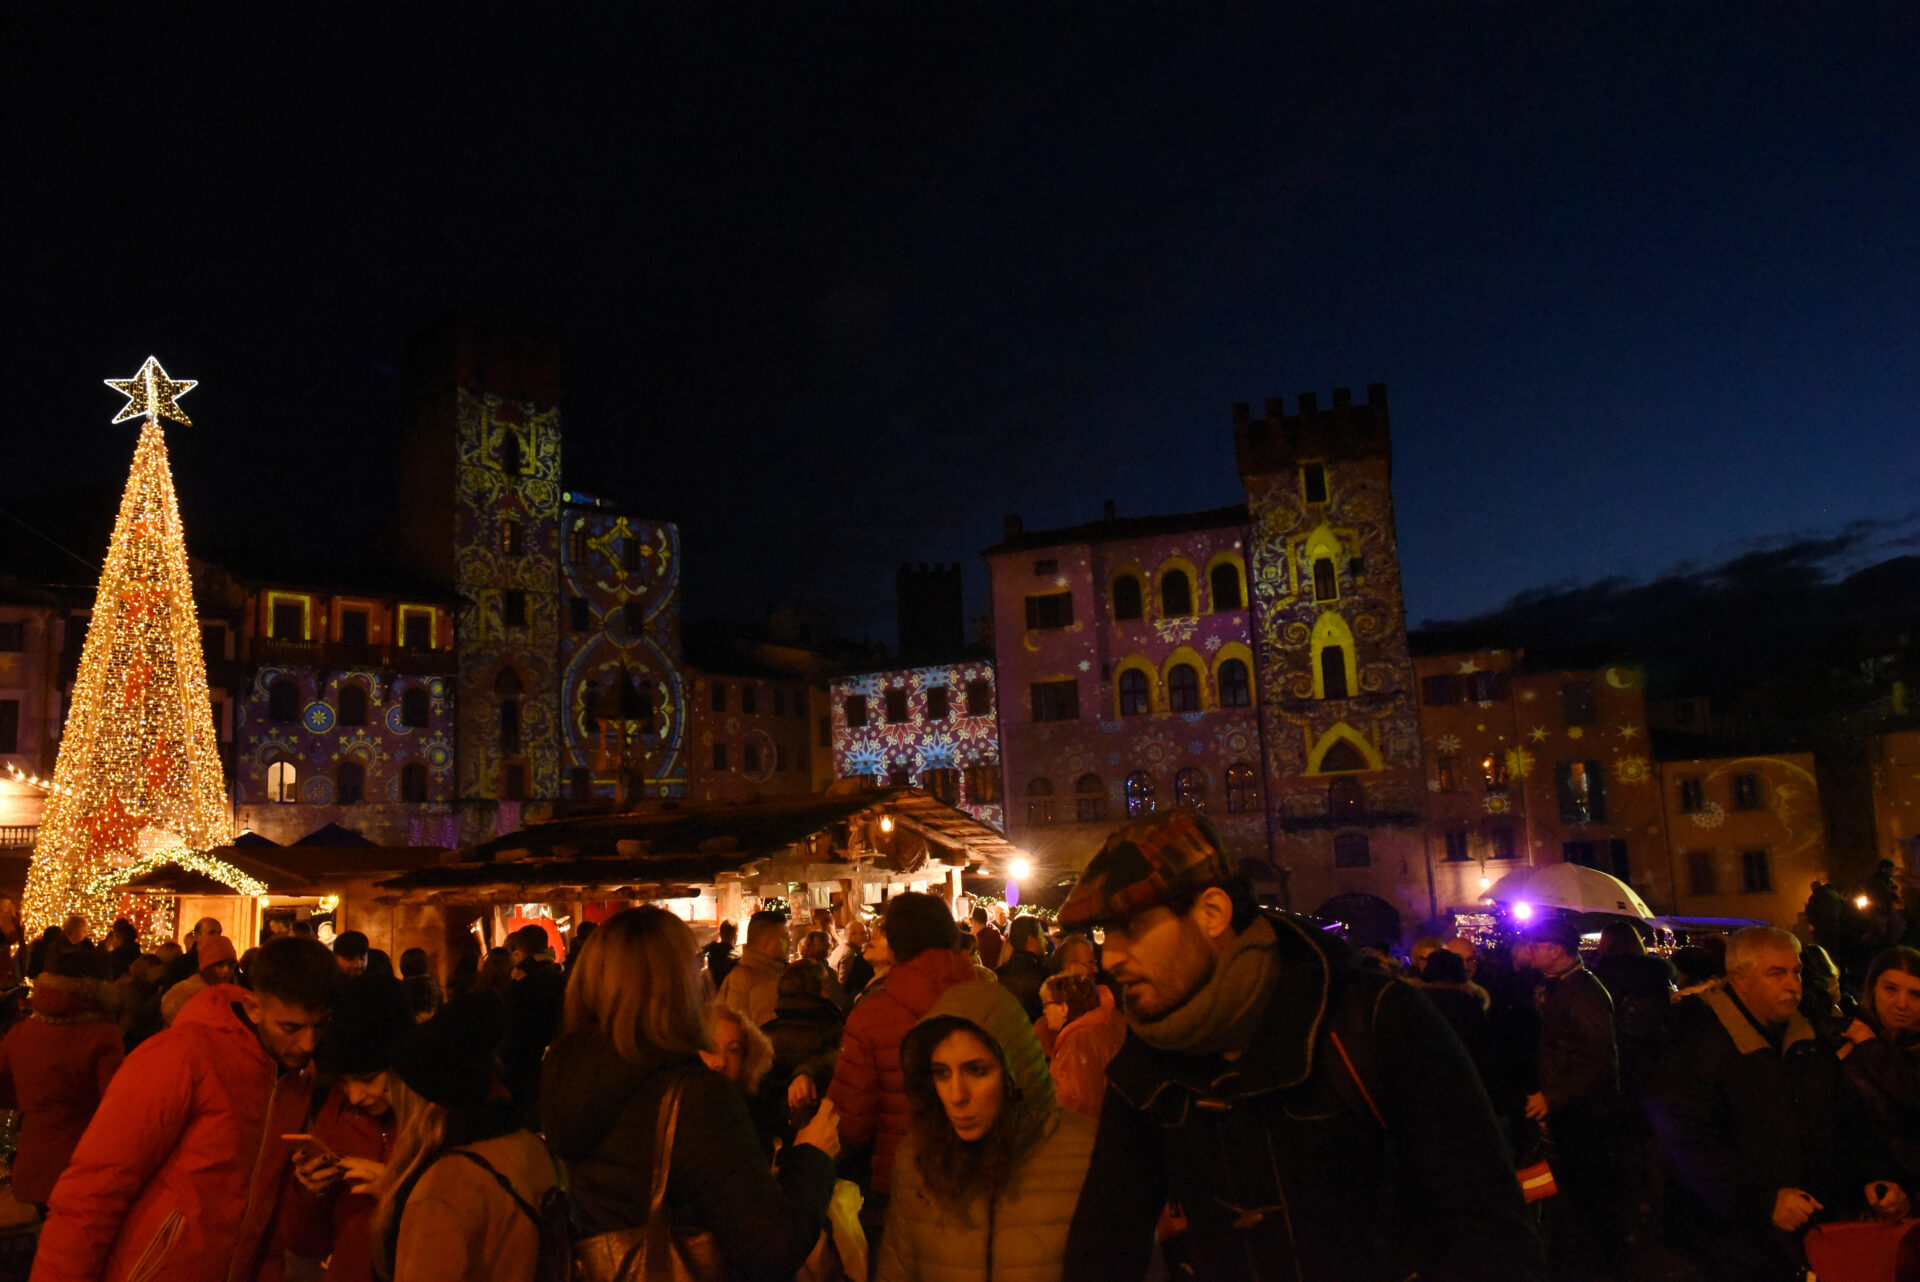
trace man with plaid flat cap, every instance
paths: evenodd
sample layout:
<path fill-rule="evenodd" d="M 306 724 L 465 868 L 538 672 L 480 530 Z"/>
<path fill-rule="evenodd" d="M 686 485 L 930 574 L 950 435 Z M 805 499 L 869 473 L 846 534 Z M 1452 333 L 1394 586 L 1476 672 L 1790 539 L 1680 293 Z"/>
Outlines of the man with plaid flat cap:
<path fill-rule="evenodd" d="M 1113 834 L 1089 864 L 1058 915 L 1064 930 L 1104 929 L 1103 966 L 1121 987 L 1130 1035 L 1110 1066 L 1098 1138 L 1071 1230 L 1064 1277 L 1072 1282 L 1144 1277 L 1163 1208 L 1185 1229 L 1169 1247 L 1194 1277 L 1247 1280 L 1517 1282 L 1544 1277 L 1544 1267 L 1503 1142 L 1470 1060 L 1443 1019 L 1416 989 L 1393 978 L 1362 972 L 1350 947 L 1310 921 L 1260 910 L 1204 817 L 1175 810 L 1131 823 Z"/>

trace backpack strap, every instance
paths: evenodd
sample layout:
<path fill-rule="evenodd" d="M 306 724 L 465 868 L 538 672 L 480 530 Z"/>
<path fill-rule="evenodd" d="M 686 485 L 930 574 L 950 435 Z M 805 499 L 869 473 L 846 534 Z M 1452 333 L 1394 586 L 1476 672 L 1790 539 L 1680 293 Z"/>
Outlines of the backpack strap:
<path fill-rule="evenodd" d="M 463 1148 L 450 1149 L 449 1155 L 464 1158 L 476 1164 L 494 1179 L 518 1207 L 538 1228 L 544 1226 L 541 1214 L 519 1193 L 509 1179 L 478 1154 Z"/>

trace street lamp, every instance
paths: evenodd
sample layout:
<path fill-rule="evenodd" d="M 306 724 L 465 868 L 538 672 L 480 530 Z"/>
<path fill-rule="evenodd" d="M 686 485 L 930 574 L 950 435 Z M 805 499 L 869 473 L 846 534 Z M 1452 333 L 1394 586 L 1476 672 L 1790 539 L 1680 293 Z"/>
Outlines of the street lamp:
<path fill-rule="evenodd" d="M 1032 863 L 1027 857 L 1014 857 L 1008 865 L 1009 876 L 1016 881 L 1023 881 L 1029 878 L 1032 872 Z"/>

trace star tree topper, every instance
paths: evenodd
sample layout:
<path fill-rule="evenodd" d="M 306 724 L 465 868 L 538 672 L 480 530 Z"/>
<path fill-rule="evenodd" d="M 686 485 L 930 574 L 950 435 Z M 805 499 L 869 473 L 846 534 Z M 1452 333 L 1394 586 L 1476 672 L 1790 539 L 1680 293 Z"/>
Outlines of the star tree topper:
<path fill-rule="evenodd" d="M 104 380 L 106 384 L 128 398 L 128 402 L 112 420 L 114 424 L 140 417 L 167 418 L 184 425 L 191 425 L 191 421 L 179 407 L 176 398 L 197 387 L 197 380 L 171 380 L 155 357 L 149 356 L 143 366 L 132 378 L 124 380 Z"/>

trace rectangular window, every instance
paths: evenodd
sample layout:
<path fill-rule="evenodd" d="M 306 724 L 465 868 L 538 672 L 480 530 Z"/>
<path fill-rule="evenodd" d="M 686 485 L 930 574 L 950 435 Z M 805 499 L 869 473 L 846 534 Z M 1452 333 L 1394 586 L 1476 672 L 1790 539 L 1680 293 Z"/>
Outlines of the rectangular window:
<path fill-rule="evenodd" d="M 1708 896 L 1718 894 L 1713 851 L 1692 851 L 1686 855 L 1688 874 L 1689 894 L 1697 896 Z"/>
<path fill-rule="evenodd" d="M 500 546 L 503 556 L 516 557 L 522 554 L 523 548 L 520 523 L 516 520 L 508 518 L 499 522 Z"/>
<path fill-rule="evenodd" d="M 742 745 L 742 767 L 744 771 L 751 773 L 759 773 L 761 766 L 761 757 L 759 744 L 754 742 L 748 742 Z"/>
<path fill-rule="evenodd" d="M 967 800 L 975 804 L 992 804 L 1000 799 L 1000 775 L 997 765 L 977 765 L 965 767 L 964 782 Z"/>
<path fill-rule="evenodd" d="M 1480 671 L 1468 675 L 1468 699 L 1476 703 L 1490 703 L 1500 698 L 1503 692 L 1500 672 Z"/>
<path fill-rule="evenodd" d="M 409 611 L 403 608 L 402 612 L 403 628 L 403 645 L 407 648 L 417 650 L 429 650 L 433 648 L 433 618 L 431 614 L 419 611 Z"/>
<path fill-rule="evenodd" d="M 629 573 L 639 571 L 641 564 L 641 545 L 638 539 L 629 537 L 622 540 L 621 551 L 622 570 Z"/>
<path fill-rule="evenodd" d="M 926 720 L 946 720 L 949 714 L 948 690 L 944 687 L 931 687 L 926 692 Z"/>
<path fill-rule="evenodd" d="M 628 599 L 622 603 L 622 616 L 624 630 L 628 637 L 637 638 L 642 636 L 645 630 L 646 616 L 645 602 L 634 599 Z"/>
<path fill-rule="evenodd" d="M 1439 755 L 1436 760 L 1436 768 L 1438 791 L 1448 793 L 1459 791 L 1456 757 L 1452 755 Z"/>
<path fill-rule="evenodd" d="M 226 629 L 222 624 L 202 624 L 202 637 L 203 659 L 210 666 L 224 659 Z M 17 652 L 23 649 L 21 645 L 6 645 L 8 627 L 24 629 L 24 623 L 14 624 L 0 624 L 0 652 L 12 651 Z"/>
<path fill-rule="evenodd" d="M 1568 727 L 1593 725 L 1598 717 L 1593 685 L 1586 680 L 1563 683 L 1560 691 L 1564 721 Z"/>
<path fill-rule="evenodd" d="M 1058 569 L 1058 561 L 1054 558 L 1037 559 L 1034 563 L 1034 574 L 1039 575 L 1047 575 L 1056 573 Z"/>
<path fill-rule="evenodd" d="M 583 802 L 591 799 L 591 773 L 587 767 L 571 767 L 569 773 L 569 791 L 570 799 L 577 802 Z M 584 533 L 575 530 L 575 536 L 584 540 Z"/>
<path fill-rule="evenodd" d="M 1481 764 L 1485 783 L 1489 789 L 1506 787 L 1509 781 L 1506 755 L 1503 751 L 1496 749 L 1484 758 Z"/>
<path fill-rule="evenodd" d="M 583 633 L 591 630 L 592 625 L 590 604 L 586 598 L 569 597 L 569 629 L 576 633 Z"/>
<path fill-rule="evenodd" d="M 1446 706 L 1460 702 L 1462 691 L 1461 684 L 1458 676 L 1451 674 L 1428 676 L 1422 680 L 1422 701 L 1429 707 Z"/>
<path fill-rule="evenodd" d="M 868 708 L 866 696 L 859 694 L 847 696 L 843 704 L 845 719 L 850 728 L 859 728 L 868 725 Z"/>
<path fill-rule="evenodd" d="M 724 713 L 727 709 L 727 687 L 722 683 L 716 681 L 711 685 L 710 704 L 712 711 Z"/>
<path fill-rule="evenodd" d="M 1760 894 L 1771 893 L 1772 889 L 1768 850 L 1760 849 L 1742 851 L 1742 892 L 1750 894 Z"/>
<path fill-rule="evenodd" d="M 775 686 L 773 690 L 773 715 L 778 716 L 785 716 L 787 711 L 787 702 L 785 688 L 781 686 Z"/>
<path fill-rule="evenodd" d="M 906 689 L 896 687 L 886 690 L 884 694 L 885 715 L 888 724 L 899 724 L 908 721 L 908 698 Z"/>
<path fill-rule="evenodd" d="M 966 687 L 966 715 L 971 716 L 988 716 L 992 710 L 991 693 L 989 683 L 983 680 L 976 680 L 968 683 Z"/>
<path fill-rule="evenodd" d="M 1370 848 L 1367 835 L 1359 833 L 1343 833 L 1334 839 L 1334 866 L 1342 868 L 1370 867 Z"/>
<path fill-rule="evenodd" d="M 740 708 L 742 713 L 746 715 L 757 715 L 757 691 L 752 685 L 743 685 L 740 694 Z"/>
<path fill-rule="evenodd" d="M 277 601 L 272 605 L 270 635 L 277 640 L 300 641 L 306 639 L 306 610 L 304 604 L 298 601 Z"/>
<path fill-rule="evenodd" d="M 1679 785 L 1679 803 L 1682 813 L 1701 813 L 1705 808 L 1704 791 L 1702 781 L 1697 778 L 1681 778 Z"/>
<path fill-rule="evenodd" d="M 905 768 L 890 769 L 887 775 L 887 787 L 900 788 L 909 787 L 911 783 L 910 773 Z"/>
<path fill-rule="evenodd" d="M 936 768 L 923 771 L 921 778 L 922 787 L 938 800 L 950 805 L 958 802 L 960 785 L 959 770 L 952 768 Z"/>
<path fill-rule="evenodd" d="M 212 717 L 216 734 L 217 741 L 225 743 L 231 738 L 227 727 L 226 708 L 226 700 L 216 699 L 211 702 Z"/>
<path fill-rule="evenodd" d="M 17 653 L 24 651 L 25 645 L 26 622 L 21 619 L 11 621 L 0 621 L 0 652 Z"/>
<path fill-rule="evenodd" d="M 527 600 L 525 590 L 509 589 L 503 592 L 502 615 L 504 625 L 508 627 L 525 627 L 527 622 Z"/>
<path fill-rule="evenodd" d="M 1496 860 L 1511 860 L 1517 857 L 1517 851 L 1514 830 L 1503 826 L 1489 829 L 1487 835 L 1489 857 Z"/>
<path fill-rule="evenodd" d="M 0 700 L 0 753 L 15 753 L 19 751 L 20 700 L 16 699 Z"/>
<path fill-rule="evenodd" d="M 712 768 L 717 771 L 723 771 L 728 769 L 728 749 L 726 743 L 715 743 L 712 748 Z"/>
<path fill-rule="evenodd" d="M 1744 773 L 1733 776 L 1733 808 L 1739 810 L 1756 810 L 1761 808 L 1759 776 L 1751 773 Z"/>
<path fill-rule="evenodd" d="M 339 623 L 340 641 L 345 645 L 365 647 L 369 641 L 369 612 L 364 609 L 350 609 L 341 610 Z"/>
<path fill-rule="evenodd" d="M 1030 629 L 1056 629 L 1071 626 L 1074 621 L 1071 592 L 1059 592 L 1025 597 L 1026 626 Z"/>
<path fill-rule="evenodd" d="M 1606 822 L 1604 782 L 1599 761 L 1561 763 L 1556 769 L 1561 817 L 1563 823 L 1571 826 Z"/>
<path fill-rule="evenodd" d="M 503 791 L 505 800 L 516 801 L 525 801 L 527 793 L 525 764 L 509 763 L 503 767 Z"/>
<path fill-rule="evenodd" d="M 1445 837 L 1445 859 L 1450 862 L 1466 862 L 1469 858 L 1469 838 L 1467 832 L 1446 832 Z"/>
<path fill-rule="evenodd" d="M 502 702 L 499 709 L 500 751 L 504 753 L 516 753 L 520 750 L 521 736 L 521 709 L 517 699 L 507 699 Z"/>
<path fill-rule="evenodd" d="M 788 753 L 785 745 L 775 745 L 776 760 L 775 765 L 776 770 L 782 772 L 788 771 L 791 767 Z"/>
<path fill-rule="evenodd" d="M 1611 862 L 1610 873 L 1623 882 L 1631 884 L 1631 871 L 1628 842 L 1621 838 L 1615 838 L 1608 841 L 1608 856 Z"/>
<path fill-rule="evenodd" d="M 1075 720 L 1080 717 L 1077 680 L 1068 679 L 1033 683 L 1031 687 L 1032 721 L 1039 722 Z"/>
<path fill-rule="evenodd" d="M 823 715 L 818 718 L 817 735 L 817 745 L 824 750 L 832 747 L 832 739 L 831 718 L 827 715 Z"/>
<path fill-rule="evenodd" d="M 569 531 L 567 546 L 569 562 L 576 566 L 583 565 L 587 559 L 589 550 L 587 530 L 582 526 L 576 526 Z"/>
<path fill-rule="evenodd" d="M 1575 841 L 1571 842 L 1563 842 L 1563 858 L 1565 862 L 1586 867 L 1597 867 L 1597 843 L 1589 841 Z"/>
<path fill-rule="evenodd" d="M 1301 471 L 1303 499 L 1310 504 L 1325 504 L 1328 500 L 1326 471 L 1323 463 L 1308 463 L 1301 466 Z"/>

